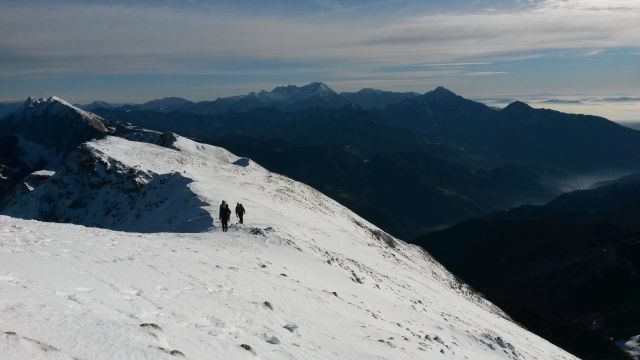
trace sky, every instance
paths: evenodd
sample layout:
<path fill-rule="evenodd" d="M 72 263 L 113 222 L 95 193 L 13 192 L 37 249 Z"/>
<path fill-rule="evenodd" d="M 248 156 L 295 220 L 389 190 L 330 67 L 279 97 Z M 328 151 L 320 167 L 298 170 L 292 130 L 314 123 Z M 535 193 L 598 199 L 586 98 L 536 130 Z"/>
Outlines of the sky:
<path fill-rule="evenodd" d="M 206 100 L 289 84 L 302 84 L 314 81 L 324 82 L 339 92 L 369 87 L 391 90 L 424 92 L 442 85 L 466 97 L 498 105 L 509 99 L 525 100 L 537 106 L 601 115 L 619 121 L 640 121 L 640 1 L 634 0 L 339 0 L 142 0 L 138 1 L 54 0 L 1 0 L 0 9 L 0 100 L 11 101 L 33 96 L 57 95 L 77 104 L 100 100 L 115 102 L 139 102 L 167 96 L 179 96 L 192 100 Z"/>

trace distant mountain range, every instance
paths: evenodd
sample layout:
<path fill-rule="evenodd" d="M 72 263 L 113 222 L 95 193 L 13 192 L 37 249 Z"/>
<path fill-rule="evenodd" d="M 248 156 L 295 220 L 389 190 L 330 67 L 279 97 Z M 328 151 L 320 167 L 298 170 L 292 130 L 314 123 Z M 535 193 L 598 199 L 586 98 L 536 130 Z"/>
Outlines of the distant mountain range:
<path fill-rule="evenodd" d="M 516 101 L 501 110 L 495 110 L 483 104 L 463 98 L 443 88 L 439 88 L 414 99 L 393 104 L 384 109 L 388 124 L 422 132 L 433 140 L 464 147 L 474 152 L 484 156 L 510 162 L 556 168 L 583 173 L 598 171 L 626 169 L 636 169 L 640 163 L 640 133 L 600 117 L 568 114 L 546 109 L 535 109 L 522 102 Z"/>
<path fill-rule="evenodd" d="M 596 189 L 573 192 L 563 195 L 543 206 L 524 206 L 508 211 L 465 221 L 444 230 L 428 234 L 417 242 L 448 268 L 534 331 L 585 359 L 627 359 L 610 339 L 625 341 L 638 334 L 640 319 L 640 210 L 640 174 L 604 184 Z"/>
<path fill-rule="evenodd" d="M 423 94 L 386 92 L 372 89 L 338 94 L 322 83 L 313 83 L 302 87 L 287 86 L 209 102 L 194 103 L 180 98 L 159 99 L 140 105 L 112 105 L 96 101 L 90 105 L 108 127 L 130 124 L 161 131 L 170 131 L 228 148 L 243 155 L 254 158 L 269 168 L 316 187 L 392 233 L 409 239 L 432 229 L 452 224 L 464 219 L 523 204 L 542 204 L 563 192 L 577 188 L 572 179 L 579 176 L 611 176 L 640 170 L 640 133 L 601 118 L 534 109 L 518 101 L 500 111 L 459 96 L 442 87 Z M 34 134 L 39 131 L 14 113 L 5 123 L 8 128 L 1 140 L 11 160 L 3 160 L 5 178 L 18 178 L 32 167 L 17 163 L 11 154 L 25 148 L 23 141 L 35 136 L 49 137 L 49 144 L 61 143 L 72 147 L 93 134 L 78 132 L 78 137 L 70 141 L 65 127 L 55 126 L 53 131 Z M 199 109 L 213 105 L 224 113 L 202 114 Z M 60 150 L 46 156 L 34 155 L 50 159 L 60 155 Z M 10 125 L 17 121 L 21 126 Z"/>
<path fill-rule="evenodd" d="M 244 112 L 262 108 L 272 108 L 284 111 L 295 111 L 303 109 L 316 107 L 323 108 L 336 108 L 351 104 L 357 105 L 366 108 L 373 108 L 380 109 L 390 104 L 419 96 L 419 94 L 410 92 L 393 92 L 374 89 L 363 89 L 357 92 L 343 92 L 339 94 L 323 83 L 316 82 L 301 86 L 290 85 L 277 87 L 269 91 L 260 91 L 238 96 L 222 97 L 212 101 L 193 102 L 179 97 L 170 97 L 154 100 L 138 105 L 125 105 L 117 106 L 102 101 L 98 101 L 82 106 L 87 110 L 92 111 L 102 108 L 108 109 L 119 107 L 126 109 L 148 110 L 167 113 L 176 111 L 200 114 L 220 114 L 232 111 L 237 112 Z"/>
<path fill-rule="evenodd" d="M 408 238 L 419 235 L 427 229 L 448 224 L 472 216 L 527 203 L 539 203 L 557 196 L 567 185 L 556 179 L 553 174 L 534 172 L 530 167 L 494 162 L 448 145 L 433 143 L 419 133 L 384 125 L 380 113 L 346 106 L 338 109 L 313 108 L 294 112 L 284 112 L 274 109 L 259 109 L 252 111 L 211 116 L 177 113 L 162 114 L 153 112 L 119 110 L 98 110 L 100 115 L 115 122 L 131 124 L 160 131 L 171 131 L 195 138 L 200 141 L 226 147 L 235 152 L 255 159 L 269 168 L 314 186 L 389 231 Z M 505 184 L 511 185 L 506 191 L 496 191 Z"/>
<path fill-rule="evenodd" d="M 415 237 L 430 229 L 454 223 L 463 219 L 523 204 L 541 204 L 566 191 L 578 188 L 571 180 L 579 176 L 613 176 L 640 170 L 640 133 L 601 118 L 534 109 L 518 101 L 500 111 L 459 96 L 442 87 L 421 95 L 364 90 L 353 94 L 368 96 L 371 101 L 383 104 L 382 98 L 400 100 L 380 109 L 335 101 L 333 106 L 312 106 L 299 110 L 292 110 L 305 99 L 336 99 L 336 94 L 323 84 L 315 83 L 301 87 L 288 86 L 243 97 L 220 99 L 211 103 L 248 104 L 249 99 L 270 99 L 280 104 L 273 107 L 239 107 L 220 114 L 210 115 L 184 109 L 170 112 L 144 110 L 133 107 L 95 110 L 99 115 L 115 123 L 126 123 L 161 131 L 171 131 L 212 144 L 226 147 L 242 155 L 254 158 L 269 168 L 316 187 L 392 233 L 407 238 Z"/>
<path fill-rule="evenodd" d="M 277 87 L 270 91 L 253 92 L 246 95 L 219 98 L 213 101 L 192 102 L 178 97 L 163 98 L 138 105 L 115 106 L 102 102 L 95 102 L 84 107 L 92 111 L 108 110 L 137 111 L 199 115 L 224 115 L 251 112 L 253 116 L 261 117 L 260 112 L 268 112 L 274 109 L 283 112 L 295 112 L 316 109 L 327 109 L 339 111 L 342 107 L 354 105 L 372 112 L 372 117 L 378 117 L 381 124 L 418 132 L 432 142 L 437 142 L 460 148 L 499 162 L 513 162 L 527 165 L 554 168 L 576 172 L 613 171 L 635 169 L 640 162 L 637 139 L 638 133 L 600 117 L 584 115 L 573 115 L 545 109 L 535 109 L 522 102 L 516 101 L 499 111 L 481 103 L 463 98 L 442 87 L 424 94 L 391 92 L 373 89 L 363 89 L 357 92 L 345 92 L 338 94 L 323 83 L 311 83 L 303 86 L 292 85 Z M 612 135 L 619 141 L 613 143 L 606 143 Z M 185 120 L 186 115 L 173 115 Z"/>

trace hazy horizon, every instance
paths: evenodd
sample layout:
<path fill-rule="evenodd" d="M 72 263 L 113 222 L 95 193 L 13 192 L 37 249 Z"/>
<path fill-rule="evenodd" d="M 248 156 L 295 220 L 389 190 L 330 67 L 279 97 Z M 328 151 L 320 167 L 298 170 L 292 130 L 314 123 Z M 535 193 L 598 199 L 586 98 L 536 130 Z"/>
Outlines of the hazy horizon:
<path fill-rule="evenodd" d="M 515 101 L 523 101 L 535 108 L 545 108 L 570 113 L 583 114 L 601 116 L 640 130 L 640 97 L 626 94 L 591 95 L 583 94 L 570 96 L 555 94 L 534 94 L 528 95 L 508 94 L 492 96 L 477 96 L 464 94 L 445 86 L 443 86 L 464 97 L 493 107 L 502 108 Z M 87 101 L 76 101 L 74 97 L 67 97 L 56 94 L 38 94 L 30 96 L 47 98 L 51 96 L 57 96 L 75 104 L 86 105 L 94 101 L 103 101 L 114 104 L 141 104 L 145 102 L 162 98 L 147 98 L 131 100 L 91 99 Z M 247 90 L 245 93 L 235 93 L 219 96 L 224 97 L 242 95 L 263 90 L 272 90 L 274 86 L 269 88 Z M 175 94 L 167 97 L 179 97 L 192 101 L 210 101 L 219 97 L 192 99 Z M 336 93 L 357 91 L 364 88 L 359 88 L 343 90 L 334 88 L 328 84 Z M 26 98 L 17 99 L 0 100 L 1 103 L 23 102 Z M 432 91 L 436 87 L 416 92 L 421 93 Z M 405 91 L 394 89 L 380 89 L 387 91 Z M 277 86 L 295 85 L 293 84 L 282 84 Z M 306 84 L 294 84 L 301 86 Z"/>

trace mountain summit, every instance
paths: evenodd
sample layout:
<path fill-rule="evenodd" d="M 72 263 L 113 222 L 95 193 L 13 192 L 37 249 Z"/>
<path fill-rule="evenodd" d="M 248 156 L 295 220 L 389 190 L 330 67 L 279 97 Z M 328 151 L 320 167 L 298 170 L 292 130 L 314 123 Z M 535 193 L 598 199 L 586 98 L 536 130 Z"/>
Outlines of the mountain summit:
<path fill-rule="evenodd" d="M 25 162 L 35 166 L 41 166 L 52 167 L 61 161 L 62 157 L 83 142 L 93 139 L 102 137 L 111 132 L 105 120 L 97 115 L 79 108 L 57 97 L 53 96 L 48 98 L 40 98 L 30 97 L 24 103 L 5 119 L 0 122 L 0 131 L 4 136 L 18 139 L 12 143 L 20 148 L 14 150 Z"/>
<path fill-rule="evenodd" d="M 277 87 L 269 92 L 262 91 L 260 94 L 269 94 L 272 96 L 281 96 L 280 99 L 295 100 L 303 99 L 316 96 L 320 97 L 324 97 L 338 95 L 334 91 L 325 84 L 320 82 L 314 82 L 301 86 L 290 85 Z"/>
<path fill-rule="evenodd" d="M 16 184 L 26 184 L 23 180 L 32 172 L 44 169 L 51 170 L 59 166 L 66 156 L 83 142 L 93 139 L 101 138 L 112 131 L 107 125 L 104 119 L 97 115 L 83 110 L 57 97 L 53 96 L 48 98 L 29 97 L 25 102 L 18 106 L 6 117 L 0 120 L 0 200 L 9 193 Z"/>
<path fill-rule="evenodd" d="M 442 86 L 439 86 L 433 90 L 426 93 L 425 94 L 433 97 L 442 99 L 444 98 L 448 98 L 461 97 L 448 89 Z"/>
<path fill-rule="evenodd" d="M 503 111 L 502 112 L 514 114 L 521 114 L 528 111 L 532 110 L 533 108 L 524 102 L 520 101 L 514 101 L 501 110 Z"/>
<path fill-rule="evenodd" d="M 416 99 L 426 103 L 430 106 L 440 108 L 448 108 L 454 106 L 468 106 L 472 104 L 478 104 L 459 95 L 442 86 L 440 86 L 429 92 L 427 92 Z"/>
<path fill-rule="evenodd" d="M 108 132 L 106 127 L 102 118 L 92 113 L 83 110 L 54 95 L 46 99 L 42 98 L 30 97 L 24 102 L 23 106 L 14 111 L 12 118 L 8 121 L 26 121 L 30 120 L 37 121 L 42 121 L 55 120 L 66 122 L 58 124 L 61 126 L 71 125 L 75 122 L 80 122 L 87 126 L 104 133 Z"/>
<path fill-rule="evenodd" d="M 346 105 L 348 102 L 325 84 L 318 82 L 314 82 L 301 86 L 290 85 L 277 87 L 270 91 L 261 91 L 257 93 L 251 93 L 247 97 L 255 97 L 259 101 L 266 106 L 288 110 L 295 110 L 310 107 L 336 107 Z"/>

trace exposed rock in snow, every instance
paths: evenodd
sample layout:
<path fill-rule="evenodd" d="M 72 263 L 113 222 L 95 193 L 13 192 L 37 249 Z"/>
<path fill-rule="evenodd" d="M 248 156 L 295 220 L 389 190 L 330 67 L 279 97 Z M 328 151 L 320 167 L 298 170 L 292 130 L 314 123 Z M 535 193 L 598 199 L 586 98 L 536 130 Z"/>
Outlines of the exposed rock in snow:
<path fill-rule="evenodd" d="M 32 176 L 37 177 L 42 179 L 46 179 L 50 177 L 55 174 L 55 171 L 47 170 L 39 170 L 31 173 Z"/>
<path fill-rule="evenodd" d="M 40 170 L 32 173 L 23 179 L 23 187 L 16 189 L 16 192 L 14 196 L 19 197 L 25 194 L 25 192 L 29 192 L 35 190 L 35 188 L 42 184 L 51 177 L 54 173 L 53 171 L 45 170 Z"/>
<path fill-rule="evenodd" d="M 474 293 L 419 248 L 397 240 L 310 187 L 272 173 L 249 161 L 237 164 L 240 158 L 222 149 L 197 143 L 178 136 L 164 146 L 112 137 L 89 142 L 67 159 L 66 164 L 44 183 L 11 204 L 8 214 L 42 219 L 42 211 L 57 220 L 129 231 L 122 232 L 68 224 L 55 224 L 0 216 L 0 355 L 9 359 L 191 359 L 330 359 L 576 359 L 565 352 L 510 321 L 500 310 Z M 233 224 L 226 234 L 211 226 L 221 200 L 245 204 L 247 225 Z M 156 233 L 160 231 L 205 231 L 201 233 Z"/>

